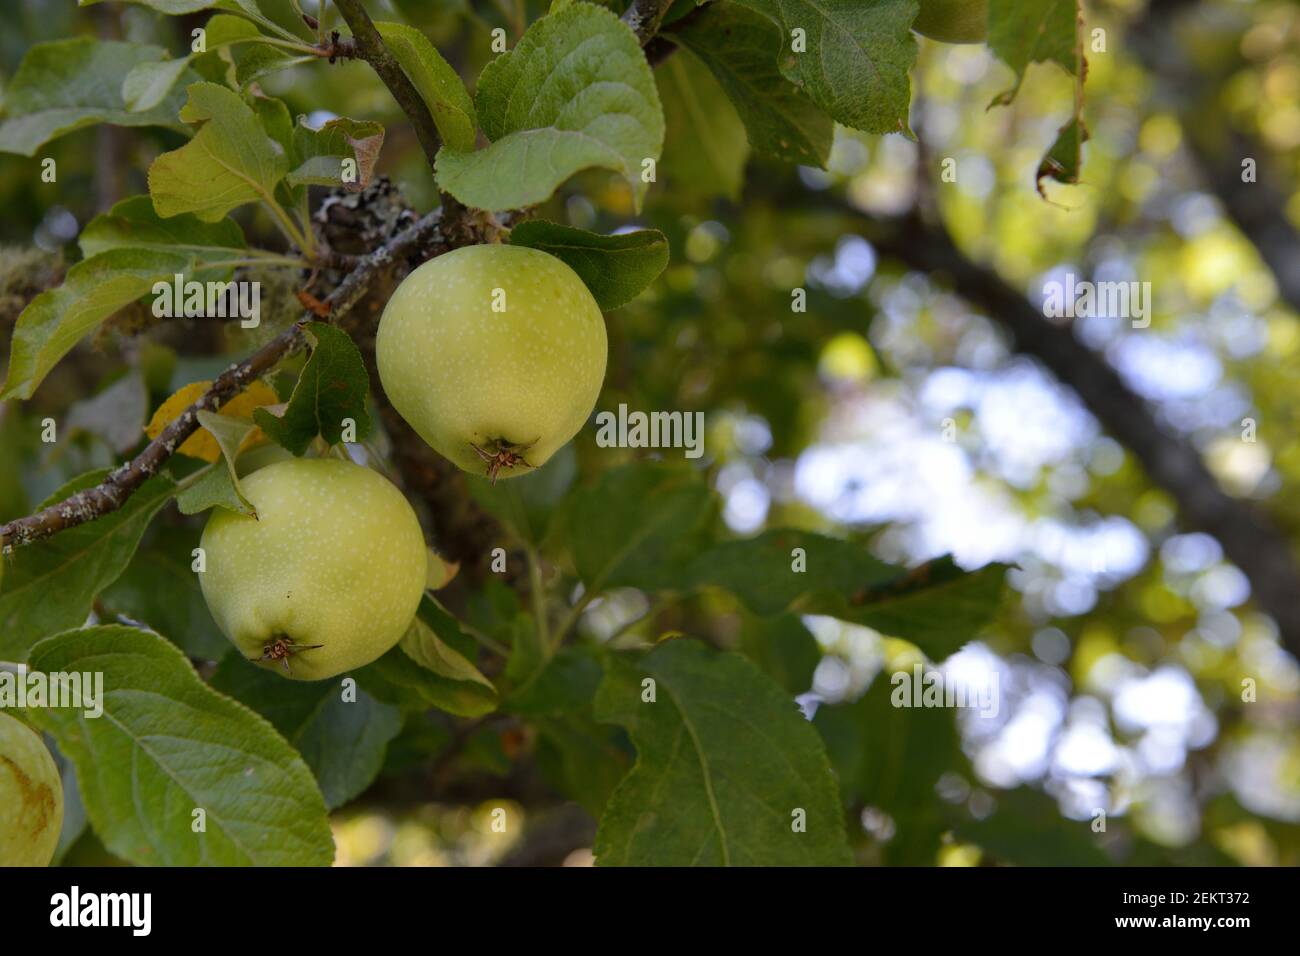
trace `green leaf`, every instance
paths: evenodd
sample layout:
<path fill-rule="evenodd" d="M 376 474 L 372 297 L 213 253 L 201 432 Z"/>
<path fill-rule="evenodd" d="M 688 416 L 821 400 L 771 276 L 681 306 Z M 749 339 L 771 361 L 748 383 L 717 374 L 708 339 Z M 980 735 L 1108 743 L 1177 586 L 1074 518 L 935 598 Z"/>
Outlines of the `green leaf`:
<path fill-rule="evenodd" d="M 437 708 L 459 716 L 480 716 L 495 709 L 495 704 L 488 705 L 486 689 L 472 681 L 454 681 L 444 678 L 418 663 L 400 647 L 396 647 L 372 663 L 354 673 L 359 685 L 375 697 L 404 711 L 421 711 Z"/>
<path fill-rule="evenodd" d="M 237 468 L 238 458 L 244 442 L 257 426 L 246 420 L 227 416 L 201 409 L 196 415 L 200 425 L 213 436 L 221 450 L 230 486 L 234 493 L 234 502 L 230 501 L 227 493 L 223 489 L 222 496 L 225 500 L 218 500 L 213 503 L 245 515 L 256 517 L 256 510 L 243 493 Z M 210 494 L 216 490 L 218 484 L 210 483 L 204 490 L 203 494 Z M 192 497 L 183 504 L 192 507 L 196 500 Z M 182 507 L 183 513 L 192 514 L 197 512 Z"/>
<path fill-rule="evenodd" d="M 347 418 L 355 424 L 355 441 L 363 441 L 370 432 L 371 422 L 366 405 L 369 387 L 369 379 L 360 353 L 346 333 L 324 323 L 312 323 L 307 329 L 314 345 L 310 359 L 304 367 L 283 416 L 278 418 L 265 409 L 255 409 L 254 419 L 268 436 L 295 455 L 302 455 L 318 433 L 332 446 L 342 440 Z"/>
<path fill-rule="evenodd" d="M 805 694 L 812 686 L 814 672 L 822 657 L 821 647 L 812 634 L 795 614 L 784 614 L 770 618 L 749 618 L 742 625 L 739 650 L 792 695 Z"/>
<path fill-rule="evenodd" d="M 125 79 L 137 65 L 159 61 L 166 51 L 153 45 L 99 40 L 89 36 L 35 44 L 28 51 L 4 94 L 4 120 L 0 124 L 0 151 L 32 156 L 46 143 L 75 130 L 101 122 L 124 126 L 161 126 L 182 130 L 176 119 L 181 97 L 177 94 L 166 95 L 155 107 L 132 113 L 121 95 Z"/>
<path fill-rule="evenodd" d="M 1077 74 L 1081 55 L 1078 34 L 1079 14 L 1077 0 L 989 0 L 989 46 L 1016 74 L 1016 85 L 996 98 L 995 104 L 1007 104 L 1017 93 L 1030 64 L 1034 62 L 1054 62 L 1071 74 Z"/>
<path fill-rule="evenodd" d="M 1046 177 L 1065 184 L 1077 184 L 1080 180 L 1083 144 L 1089 140 L 1089 132 L 1081 116 L 1076 115 L 1059 130 L 1057 138 L 1041 162 L 1036 174 L 1036 185 L 1040 194 L 1045 196 L 1042 186 L 1042 182 Z"/>
<path fill-rule="evenodd" d="M 593 593 L 618 586 L 632 586 L 650 589 L 675 587 L 688 560 L 700 551 L 707 539 L 717 509 L 713 497 L 697 473 L 685 467 L 647 462 L 628 465 L 604 473 L 593 487 L 574 491 L 566 505 L 565 532 L 579 576 Z"/>
<path fill-rule="evenodd" d="M 735 3 L 711 3 L 683 27 L 667 34 L 699 57 L 717 79 L 730 98 L 746 128 L 749 143 L 755 152 L 784 162 L 824 167 L 831 149 L 834 127 L 833 120 L 786 78 L 778 66 L 784 43 L 781 31 L 769 19 Z"/>
<path fill-rule="evenodd" d="M 266 44 L 256 44 L 240 52 L 236 64 L 236 82 L 241 90 L 245 90 L 253 83 L 265 76 L 316 60 L 315 56 L 296 56 L 279 47 Z"/>
<path fill-rule="evenodd" d="M 833 119 L 849 127 L 873 133 L 907 132 L 910 101 L 909 73 L 916 59 L 917 45 L 910 29 L 919 9 L 916 0 L 734 0 L 772 20 L 780 29 L 782 44 L 779 62 L 781 73 L 804 92 Z M 807 50 L 795 53 L 792 33 L 797 29 L 805 32 Z"/>
<path fill-rule="evenodd" d="M 192 570 L 193 552 L 200 544 L 199 529 L 167 526 L 160 522 L 141 545 L 125 570 L 100 596 L 100 601 L 110 615 L 120 614 L 170 638 L 190 657 L 218 662 L 229 650 L 230 645 L 213 620 L 201 591 L 197 574 Z"/>
<path fill-rule="evenodd" d="M 559 716 L 588 708 L 601 682 L 602 672 L 600 664 L 588 650 L 578 647 L 565 647 L 560 650 L 524 684 L 512 689 L 502 704 L 503 709 L 528 717 Z"/>
<path fill-rule="evenodd" d="M 335 809 L 363 793 L 378 775 L 389 743 L 401 730 L 402 720 L 399 709 L 378 701 L 361 689 L 347 695 L 341 681 L 293 682 L 247 662 L 239 653 L 225 655 L 210 681 L 212 687 L 246 705 L 267 719 L 301 755 L 313 772 L 328 808 Z"/>
<path fill-rule="evenodd" d="M 259 200 L 271 202 L 275 186 L 286 175 L 288 162 L 283 150 L 269 137 L 252 109 L 235 93 L 217 84 L 202 82 L 188 86 L 189 99 L 179 115 L 183 121 L 200 126 L 190 143 L 156 158 L 148 170 L 149 191 L 156 211 L 162 218 L 190 212 L 205 222 L 216 222 L 237 206 Z"/>
<path fill-rule="evenodd" d="M 1005 566 L 994 564 L 968 573 L 944 557 L 907 570 L 879 561 L 861 545 L 809 532 L 775 528 L 751 539 L 723 542 L 694 557 L 680 574 L 683 587 L 716 586 L 730 590 L 750 610 L 765 617 L 789 610 L 804 614 L 822 614 L 863 625 L 912 642 L 933 659 L 941 660 L 973 638 L 995 613 L 1004 590 Z"/>
<path fill-rule="evenodd" d="M 591 706 L 604 675 L 595 651 L 587 647 L 573 646 L 560 649 L 523 684 L 511 690 L 502 704 L 502 709 L 525 717 L 538 733 L 537 757 L 539 768 L 552 785 L 598 817 L 610 796 L 631 765 L 633 756 L 620 729 L 595 722 Z"/>
<path fill-rule="evenodd" d="M 421 31 L 405 24 L 377 21 L 374 25 L 388 50 L 405 72 L 428 107 L 442 140 L 454 151 L 469 151 L 475 147 L 477 119 L 474 105 L 460 77 Z"/>
<path fill-rule="evenodd" d="M 750 152 L 744 125 L 736 110 L 715 78 L 689 51 L 683 49 L 656 69 L 659 93 L 663 102 L 667 127 L 663 158 L 659 168 L 661 177 L 667 180 L 672 195 L 710 197 L 721 196 L 736 201 L 740 196 L 745 166 Z"/>
<path fill-rule="evenodd" d="M 1035 62 L 1053 62 L 1075 77 L 1077 87 L 1072 117 L 1062 128 L 1038 167 L 1035 180 L 1039 192 L 1044 195 L 1043 180 L 1049 178 L 1061 183 L 1078 184 L 1080 177 L 1083 144 L 1090 138 L 1082 116 L 1082 89 L 1086 71 L 1081 35 L 1082 27 L 1081 12 L 1077 0 L 989 0 L 989 46 L 1015 72 L 1015 84 L 995 98 L 992 105 L 1006 105 L 1014 99 L 1023 84 L 1028 67 Z"/>
<path fill-rule="evenodd" d="M 0 589 L 0 660 L 24 661 L 30 648 L 41 638 L 83 624 L 90 613 L 95 596 L 113 583 L 128 565 L 150 520 L 175 492 L 175 484 L 168 476 L 159 474 L 132 494 L 121 509 L 15 550 Z M 55 504 L 77 492 L 98 484 L 109 474 L 107 469 L 84 474 L 58 489 L 41 507 Z"/>
<path fill-rule="evenodd" d="M 201 10 L 221 5 L 228 7 L 229 3 L 223 3 L 219 0 L 126 0 L 128 2 L 147 7 L 164 14 L 173 15 L 184 15 L 197 12 Z M 103 2 L 103 0 L 78 0 L 78 6 L 88 6 Z"/>
<path fill-rule="evenodd" d="M 129 112 L 140 112 L 154 108 L 168 96 L 189 66 L 189 57 L 172 60 L 168 59 L 137 64 L 126 76 L 122 85 L 122 98 Z"/>
<path fill-rule="evenodd" d="M 429 597 L 423 599 L 420 613 L 398 645 L 401 651 L 427 671 L 432 679 L 425 682 L 432 705 L 459 716 L 473 717 L 492 712 L 497 706 L 497 692 L 495 686 L 464 656 L 442 638 L 450 632 L 460 633 L 455 620 Z"/>
<path fill-rule="evenodd" d="M 222 507 L 236 513 L 253 516 L 256 510 L 242 496 L 225 461 L 219 461 L 204 468 L 199 476 L 177 495 L 177 507 L 182 514 L 189 515 L 201 514 L 215 507 Z"/>
<path fill-rule="evenodd" d="M 140 865 L 329 865 L 334 847 L 324 803 L 308 768 L 266 720 L 203 684 L 179 650 L 155 633 L 127 627 L 108 626 L 69 631 L 42 641 L 31 653 L 30 667 L 43 672 L 90 672 L 104 675 L 103 716 L 95 720 L 77 709 L 43 709 L 32 712 L 36 724 L 54 736 L 61 750 L 76 764 L 82 796 L 95 832 L 113 854 Z M 196 833 L 194 810 L 204 810 L 205 828 Z"/>
<path fill-rule="evenodd" d="M 637 749 L 637 763 L 611 796 L 600 823 L 594 850 L 599 865 L 846 865 L 852 862 L 834 779 L 820 739 L 790 697 L 740 655 L 714 652 L 695 640 L 671 640 L 636 661 L 610 654 L 595 706 L 597 719 L 625 727 Z M 643 701 L 646 678 L 654 680 L 655 701 Z"/>
<path fill-rule="evenodd" d="M 458 152 L 444 146 L 437 156 L 437 180 L 442 187 L 470 206 L 493 211 L 530 206 L 546 200 L 569 177 L 589 167 L 610 168 L 624 177 L 631 186 L 635 208 L 639 209 L 649 183 L 642 181 L 642 163 L 659 158 L 664 132 L 663 117 L 651 71 L 632 31 L 608 10 L 585 3 L 575 3 L 532 24 L 513 50 L 500 55 L 483 69 L 477 85 L 478 120 L 492 145 L 476 152 Z"/>
<path fill-rule="evenodd" d="M 99 214 L 87 224 L 77 239 L 85 257 L 94 257 L 110 250 L 126 248 L 189 255 L 194 260 L 187 272 L 217 275 L 229 272 L 228 261 L 247 257 L 246 243 L 240 226 L 230 218 L 206 223 L 190 213 L 163 219 L 155 210 L 149 196 L 133 196 L 118 202 L 108 212 Z"/>
<path fill-rule="evenodd" d="M 947 823 L 945 809 L 934 788 L 943 774 L 964 769 L 959 733 L 952 709 L 892 706 L 893 686 L 889 674 L 882 673 L 875 679 L 866 693 L 853 703 L 819 706 L 813 724 L 821 734 L 839 781 L 844 802 L 852 812 L 865 806 L 883 810 L 895 820 L 895 835 L 884 848 L 886 862 L 897 865 L 934 865 Z M 900 672 L 910 682 L 912 674 Z"/>
<path fill-rule="evenodd" d="M 1005 592 L 1006 565 L 991 564 L 970 572 L 962 570 L 948 557 L 941 557 L 908 570 L 886 584 L 861 589 L 844 599 L 836 595 L 824 594 L 805 608 L 805 612 L 824 614 L 871 627 L 885 634 L 903 638 L 916 645 L 932 660 L 942 660 L 978 635 L 979 631 L 992 620 Z"/>
<path fill-rule="evenodd" d="M 1112 862 L 1099 845 L 1099 837 L 1090 829 L 1090 821 L 1064 820 L 1054 799 L 1039 791 L 1023 788 L 994 794 L 996 809 L 983 819 L 970 819 L 955 825 L 954 831 L 958 838 L 979 845 L 1002 862 L 1025 866 L 1109 866 Z"/>
<path fill-rule="evenodd" d="M 771 529 L 753 538 L 722 542 L 695 556 L 682 573 L 682 582 L 691 587 L 711 585 L 731 590 L 753 613 L 769 616 L 791 609 L 803 611 L 819 604 L 818 597 L 823 594 L 850 594 L 868 585 L 881 584 L 896 579 L 902 570 L 873 557 L 862 545 L 818 534 L 792 529 Z"/>
<path fill-rule="evenodd" d="M 303 116 L 293 131 L 294 160 L 298 165 L 285 177 L 291 185 L 342 186 L 348 192 L 360 192 L 369 184 L 384 137 L 384 129 L 380 123 L 340 118 L 330 120 L 317 129 L 307 127 Z M 344 160 L 350 160 L 356 165 L 348 179 L 344 178 Z"/>
<path fill-rule="evenodd" d="M 538 546 L 546 539 L 561 500 L 574 482 L 577 470 L 576 455 L 571 444 L 567 444 L 553 455 L 543 466 L 512 480 L 494 483 L 480 476 L 469 476 L 466 480 L 475 501 L 491 514 L 505 523 L 525 542 Z"/>
<path fill-rule="evenodd" d="M 538 732 L 536 756 L 539 768 L 545 777 L 561 792 L 598 818 L 602 815 L 609 799 L 627 773 L 632 761 L 623 732 L 615 727 L 598 724 L 588 716 L 568 714 L 563 716 L 536 718 L 529 722 Z"/>
<path fill-rule="evenodd" d="M 589 288 L 602 311 L 611 311 L 636 298 L 666 268 L 669 258 L 667 238 L 658 229 L 640 230 L 614 235 L 602 235 L 543 220 L 528 220 L 511 230 L 510 243 L 538 249 L 559 258 L 573 269 Z"/>

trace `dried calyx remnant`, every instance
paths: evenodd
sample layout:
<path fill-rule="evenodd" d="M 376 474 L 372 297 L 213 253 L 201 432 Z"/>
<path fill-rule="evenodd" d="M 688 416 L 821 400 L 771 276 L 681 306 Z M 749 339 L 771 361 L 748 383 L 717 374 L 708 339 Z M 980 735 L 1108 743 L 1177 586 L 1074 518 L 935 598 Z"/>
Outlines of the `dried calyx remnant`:
<path fill-rule="evenodd" d="M 324 644 L 298 644 L 286 635 L 279 635 L 265 644 L 260 658 L 252 658 L 256 662 L 281 662 L 286 673 L 290 673 L 290 656 L 305 650 L 322 648 Z"/>
<path fill-rule="evenodd" d="M 533 466 L 523 458 L 524 454 L 535 442 L 522 445 L 513 444 L 502 438 L 489 441 L 487 449 L 471 442 L 470 446 L 487 465 L 486 475 L 494 484 L 500 471 L 522 465 L 528 468 Z"/>

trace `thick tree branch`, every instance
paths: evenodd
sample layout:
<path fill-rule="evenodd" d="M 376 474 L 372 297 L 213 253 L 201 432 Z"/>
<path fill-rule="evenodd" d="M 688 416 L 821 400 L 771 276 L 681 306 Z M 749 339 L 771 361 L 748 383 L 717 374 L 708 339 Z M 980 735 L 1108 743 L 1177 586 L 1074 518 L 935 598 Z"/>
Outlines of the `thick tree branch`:
<path fill-rule="evenodd" d="M 901 220 L 879 223 L 862 233 L 885 254 L 925 273 L 947 277 L 955 291 L 1009 331 L 1019 352 L 1035 357 L 1078 395 L 1110 435 L 1127 447 L 1144 467 L 1150 479 L 1175 497 L 1183 523 L 1218 539 L 1226 556 L 1249 578 L 1256 603 L 1276 620 L 1286 645 L 1300 658 L 1300 573 L 1289 541 L 1249 504 L 1224 492 L 1193 445 L 1159 425 L 1145 401 L 1134 393 L 1104 358 L 1081 343 L 1068 328 L 1050 322 L 1031 302 L 990 269 L 965 257 L 942 226 L 924 223 L 914 215 Z"/>
<path fill-rule="evenodd" d="M 248 358 L 224 371 L 204 394 L 172 422 L 131 461 L 112 471 L 100 485 L 84 490 L 37 513 L 0 526 L 0 540 L 7 551 L 92 520 L 121 508 L 130 495 L 156 474 L 186 438 L 198 429 L 198 411 L 215 411 L 286 356 L 302 348 L 304 327 L 316 317 L 309 313 Z M 446 245 L 440 230 L 441 210 L 430 213 L 363 258 L 324 301 L 330 308 L 331 320 L 343 316 L 362 298 L 376 274 L 398 258 L 430 246 Z"/>
<path fill-rule="evenodd" d="M 1188 45 L 1179 42 L 1176 26 L 1180 17 L 1201 5 L 1195 0 L 1152 0 L 1145 13 L 1128 31 L 1139 59 L 1158 82 L 1163 94 L 1176 103 L 1189 151 L 1202 173 L 1208 187 L 1218 196 L 1231 220 L 1250 239 L 1275 277 L 1280 295 L 1295 311 L 1300 312 L 1300 232 L 1287 216 L 1288 195 L 1279 172 L 1273 168 L 1267 146 L 1233 127 L 1221 109 L 1207 109 L 1222 87 L 1223 76 L 1205 75 L 1188 52 Z M 1243 160 L 1253 160 L 1256 174 L 1249 182 L 1243 175 Z"/>

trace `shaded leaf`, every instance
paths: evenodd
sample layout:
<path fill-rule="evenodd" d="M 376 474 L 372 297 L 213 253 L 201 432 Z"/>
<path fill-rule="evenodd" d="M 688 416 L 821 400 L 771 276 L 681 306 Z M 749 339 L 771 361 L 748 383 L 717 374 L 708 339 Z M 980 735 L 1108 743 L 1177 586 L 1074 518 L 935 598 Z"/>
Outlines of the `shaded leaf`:
<path fill-rule="evenodd" d="M 916 59 L 917 45 L 910 29 L 919 9 L 916 0 L 734 0 L 758 12 L 778 25 L 782 41 L 779 65 L 781 72 L 833 119 L 849 127 L 873 133 L 907 132 L 910 101 L 909 73 Z M 796 28 L 805 32 L 806 51 L 794 52 L 791 37 Z"/>
<path fill-rule="evenodd" d="M 425 684 L 431 705 L 460 716 L 478 716 L 496 710 L 497 692 L 495 686 L 461 653 L 444 640 L 442 636 L 460 632 L 453 618 L 427 596 L 423 599 L 421 611 L 398 646 L 403 653 L 427 671 L 431 677 Z"/>
<path fill-rule="evenodd" d="M 215 507 L 222 507 L 236 513 L 255 516 L 255 509 L 242 496 L 228 467 L 223 461 L 204 467 L 201 475 L 177 495 L 177 507 L 182 514 L 191 515 L 200 514 Z"/>
<path fill-rule="evenodd" d="M 355 424 L 355 441 L 364 440 L 370 432 L 371 422 L 366 405 L 369 388 L 369 379 L 360 353 L 345 332 L 323 323 L 312 323 L 308 328 L 309 337 L 315 342 L 311 355 L 302 371 L 283 415 L 278 418 L 262 407 L 254 411 L 254 420 L 270 438 L 296 455 L 301 455 L 319 433 L 330 446 L 342 441 L 348 418 Z"/>
<path fill-rule="evenodd" d="M 657 67 L 656 77 L 667 124 L 664 152 L 660 168 L 661 177 L 667 180 L 671 194 L 704 197 L 722 196 L 734 201 L 739 199 L 746 164 L 750 151 L 744 125 L 738 113 L 715 78 L 689 51 L 683 49 Z"/>
<path fill-rule="evenodd" d="M 895 707 L 891 699 L 895 688 L 888 673 L 881 673 L 857 702 L 819 706 L 813 723 L 822 736 L 839 781 L 843 799 L 852 812 L 867 806 L 886 812 L 895 822 L 895 834 L 883 848 L 886 862 L 898 865 L 934 865 L 944 831 L 948 829 L 947 815 L 935 788 L 942 774 L 961 769 L 964 764 L 954 712 L 945 708 Z M 900 672 L 901 677 L 911 681 L 911 673 Z"/>
<path fill-rule="evenodd" d="M 1069 73 L 1077 73 L 1080 59 L 1077 0 L 988 0 L 989 14 L 989 47 L 1016 73 L 1016 86 L 1000 95 L 994 103 L 1008 103 L 1014 98 L 1030 64 L 1036 62 L 1054 62 Z"/>
<path fill-rule="evenodd" d="M 811 689 L 815 670 L 822 657 L 820 645 L 796 614 L 784 614 L 769 618 L 748 618 L 741 628 L 739 651 L 792 695 L 804 694 Z"/>
<path fill-rule="evenodd" d="M 399 709 L 377 701 L 363 690 L 357 688 L 354 700 L 345 700 L 342 681 L 292 682 L 246 661 L 236 652 L 225 656 L 210 680 L 213 688 L 234 698 L 266 718 L 302 756 L 313 773 L 328 807 L 337 808 L 364 792 L 379 774 L 388 745 L 401 729 L 402 721 Z"/>
<path fill-rule="evenodd" d="M 571 444 L 566 444 L 542 466 L 510 481 L 493 483 L 480 476 L 467 477 L 467 484 L 476 502 L 493 515 L 508 525 L 522 540 L 537 545 L 545 539 L 562 498 L 571 486 L 576 476 L 576 455 Z"/>
<path fill-rule="evenodd" d="M 640 230 L 613 235 L 602 235 L 543 220 L 528 220 L 511 230 L 510 243 L 538 249 L 559 258 L 577 273 L 592 293 L 602 311 L 611 311 L 635 299 L 668 265 L 669 251 L 667 239 L 658 229 Z"/>
<path fill-rule="evenodd" d="M 668 35 L 700 58 L 721 84 L 744 124 L 750 145 L 755 152 L 783 162 L 824 167 L 832 146 L 834 124 L 830 117 L 783 75 L 779 65 L 784 41 L 781 31 L 766 17 L 735 3 L 710 4 L 686 25 Z"/>
<path fill-rule="evenodd" d="M 768 616 L 791 610 L 806 614 L 821 614 L 864 625 L 917 644 L 931 659 L 941 660 L 975 637 L 997 610 L 1004 590 L 1005 565 L 993 564 L 972 572 L 963 571 L 948 558 L 934 559 L 908 571 L 878 560 L 861 545 L 809 532 L 774 528 L 751 539 L 723 542 L 694 557 L 679 575 L 682 587 L 717 586 L 731 591 L 752 612 Z"/>
<path fill-rule="evenodd" d="M 1036 186 L 1043 195 L 1042 182 L 1046 177 L 1065 184 L 1077 184 L 1080 180 L 1083 144 L 1089 139 L 1089 133 L 1081 117 L 1075 116 L 1061 129 L 1053 145 L 1040 164 L 1036 176 Z"/>
<path fill-rule="evenodd" d="M 197 416 L 199 422 L 208 433 L 213 436 L 221 450 L 230 484 L 235 494 L 235 503 L 226 500 L 215 502 L 238 513 L 256 517 L 255 509 L 243 493 L 236 466 L 240 452 L 250 444 L 250 440 L 256 439 L 257 426 L 248 421 L 206 411 L 198 411 Z M 193 498 L 187 503 L 193 506 Z M 189 509 L 184 513 L 196 513 Z"/>
<path fill-rule="evenodd" d="M 185 255 L 123 248 L 110 250 L 75 264 L 68 271 L 62 285 L 38 294 L 20 314 L 12 339 L 8 373 L 0 398 L 30 398 L 52 367 L 85 336 L 116 311 L 147 294 L 158 281 L 170 281 L 175 274 L 186 272 L 193 260 Z"/>
<path fill-rule="evenodd" d="M 0 660 L 23 661 L 32 645 L 41 638 L 83 624 L 90 613 L 94 597 L 114 582 L 128 565 L 150 520 L 175 492 L 175 483 L 167 475 L 158 475 L 134 492 L 120 509 L 14 551 L 0 590 Z M 41 507 L 52 505 L 82 490 L 97 485 L 108 475 L 108 469 L 84 474 L 58 489 Z"/>
<path fill-rule="evenodd" d="M 755 614 L 774 615 L 792 608 L 805 611 L 821 593 L 850 594 L 868 585 L 885 583 L 898 577 L 900 569 L 877 559 L 860 544 L 794 529 L 771 529 L 753 538 L 721 542 L 697 555 L 684 569 L 681 580 L 689 586 L 713 585 L 730 590 Z"/>
<path fill-rule="evenodd" d="M 625 727 L 637 749 L 637 763 L 610 798 L 600 822 L 594 850 L 599 865 L 846 865 L 852 862 L 835 784 L 821 741 L 789 696 L 738 654 L 713 652 L 698 641 L 670 640 L 638 660 L 610 654 L 595 706 L 597 719 Z M 656 700 L 643 702 L 643 679 L 654 679 Z"/>
<path fill-rule="evenodd" d="M 994 795 L 996 810 L 982 819 L 970 819 L 957 823 L 954 829 L 959 838 L 979 845 L 1002 862 L 1026 866 L 1109 866 L 1112 862 L 1099 845 L 1099 835 L 1092 832 L 1089 820 L 1063 820 L 1054 799 L 1038 791 L 1023 787 L 1015 790 L 998 792 Z"/>
<path fill-rule="evenodd" d="M 200 545 L 199 529 L 166 526 L 161 522 L 151 531 L 118 579 L 101 593 L 100 600 L 109 615 L 120 614 L 172 639 L 189 657 L 215 661 L 221 660 L 231 645 L 217 627 L 203 597 L 196 572 L 192 570 L 193 550 Z"/>
<path fill-rule="evenodd" d="M 643 461 L 604 472 L 593 487 L 576 490 L 565 505 L 565 532 L 579 576 L 592 592 L 620 586 L 651 588 L 676 586 L 687 561 L 701 550 L 707 539 L 717 509 L 713 497 L 696 472 L 687 468 Z"/>

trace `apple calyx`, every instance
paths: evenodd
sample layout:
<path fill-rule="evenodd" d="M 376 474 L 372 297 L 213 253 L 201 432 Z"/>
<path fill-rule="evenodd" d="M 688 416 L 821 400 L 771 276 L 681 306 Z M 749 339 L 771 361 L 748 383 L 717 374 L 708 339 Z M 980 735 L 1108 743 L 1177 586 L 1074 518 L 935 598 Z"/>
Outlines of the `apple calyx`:
<path fill-rule="evenodd" d="M 252 658 L 253 661 L 280 661 L 283 665 L 286 674 L 290 673 L 290 659 L 292 655 L 305 650 L 322 648 L 324 644 L 306 645 L 297 643 L 288 637 L 281 635 L 265 644 L 260 658 Z"/>
<path fill-rule="evenodd" d="M 470 441 L 470 446 L 487 465 L 486 475 L 494 485 L 500 470 L 522 465 L 532 468 L 522 455 L 536 442 L 531 442 L 525 445 L 515 445 L 501 438 L 488 442 L 489 447 L 484 449 Z"/>

